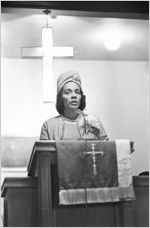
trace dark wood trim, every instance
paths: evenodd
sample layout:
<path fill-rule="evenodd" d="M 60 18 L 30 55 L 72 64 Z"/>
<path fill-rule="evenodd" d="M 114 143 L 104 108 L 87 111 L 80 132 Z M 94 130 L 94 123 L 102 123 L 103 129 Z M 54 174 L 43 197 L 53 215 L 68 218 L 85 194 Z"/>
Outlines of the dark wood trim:
<path fill-rule="evenodd" d="M 38 179 L 34 177 L 35 178 L 31 177 L 33 178 L 29 177 L 23 177 L 19 178 L 15 177 L 14 178 L 12 177 L 8 178 L 10 177 L 6 178 L 5 177 L 3 184 L 1 188 L 1 196 L 4 197 L 8 188 L 30 188 L 28 187 L 33 188 L 37 188 L 38 184 Z"/>
<path fill-rule="evenodd" d="M 42 141 L 38 140 L 40 141 L 36 141 L 33 147 L 33 148 L 29 162 L 27 170 L 28 172 L 28 176 L 36 176 L 36 166 L 37 168 L 36 164 L 38 161 L 38 156 L 36 155 L 42 151 L 46 152 L 50 152 L 51 156 L 51 161 L 52 163 L 56 163 L 56 159 L 56 155 L 53 154 L 56 154 L 56 142 L 52 140 L 50 141 L 48 140 L 44 141 L 40 140 Z M 54 159 L 55 161 L 53 161 Z"/>
<path fill-rule="evenodd" d="M 149 186 L 149 176 L 147 175 L 143 176 L 133 176 L 133 183 L 134 187 L 136 187 L 139 186 L 137 187 Z"/>
<path fill-rule="evenodd" d="M 56 226 L 56 224 L 54 218 L 55 217 L 53 213 L 54 213 L 52 206 L 52 184 L 51 165 L 51 158 L 50 153 L 44 152 L 42 152 L 40 158 L 39 157 L 38 177 L 38 181 L 39 199 L 39 206 L 40 212 L 39 225 L 43 227 L 51 227 Z"/>
<path fill-rule="evenodd" d="M 1 7 L 22 8 L 44 9 L 58 10 L 79 11 L 84 11 L 97 12 L 106 13 L 106 14 L 110 13 L 117 17 L 118 13 L 119 15 L 123 14 L 126 19 L 127 15 L 132 18 L 139 19 L 137 18 L 148 19 L 149 17 L 149 1 L 1 1 Z"/>

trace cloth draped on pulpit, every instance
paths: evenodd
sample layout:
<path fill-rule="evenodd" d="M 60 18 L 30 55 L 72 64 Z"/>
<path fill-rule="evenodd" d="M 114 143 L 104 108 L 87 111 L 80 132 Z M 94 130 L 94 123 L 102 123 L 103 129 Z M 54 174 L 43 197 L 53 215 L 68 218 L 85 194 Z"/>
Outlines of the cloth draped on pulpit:
<path fill-rule="evenodd" d="M 126 201 L 135 199 L 134 191 L 132 183 L 132 176 L 131 153 L 131 142 L 127 140 L 101 141 L 95 140 L 68 140 L 64 141 L 56 141 L 57 158 L 58 170 L 59 192 L 59 203 L 65 205 L 69 205 L 90 203 L 115 202 L 119 201 L 126 200 Z"/>

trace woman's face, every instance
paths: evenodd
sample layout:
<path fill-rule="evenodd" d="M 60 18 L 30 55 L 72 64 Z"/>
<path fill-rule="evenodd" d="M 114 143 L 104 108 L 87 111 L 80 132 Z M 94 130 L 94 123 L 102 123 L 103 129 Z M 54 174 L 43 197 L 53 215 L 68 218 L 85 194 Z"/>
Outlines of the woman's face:
<path fill-rule="evenodd" d="M 69 82 L 64 85 L 63 90 L 62 96 L 64 104 L 64 109 L 73 109 L 75 110 L 79 108 L 81 99 L 81 92 L 80 88 L 78 84 L 74 82 Z"/>

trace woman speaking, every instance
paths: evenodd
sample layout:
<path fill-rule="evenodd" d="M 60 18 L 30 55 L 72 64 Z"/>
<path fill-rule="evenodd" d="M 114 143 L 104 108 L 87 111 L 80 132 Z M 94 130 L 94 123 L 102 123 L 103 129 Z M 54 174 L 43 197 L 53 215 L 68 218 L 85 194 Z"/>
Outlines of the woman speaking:
<path fill-rule="evenodd" d="M 83 94 L 80 75 L 76 72 L 66 72 L 61 74 L 57 80 L 57 95 L 56 108 L 59 114 L 57 117 L 51 118 L 44 122 L 41 131 L 40 140 L 67 140 L 76 139 L 74 140 L 83 139 L 89 139 L 108 140 L 108 138 L 102 123 L 98 118 L 94 116 L 88 115 L 83 111 L 86 104 L 85 99 L 85 95 Z"/>

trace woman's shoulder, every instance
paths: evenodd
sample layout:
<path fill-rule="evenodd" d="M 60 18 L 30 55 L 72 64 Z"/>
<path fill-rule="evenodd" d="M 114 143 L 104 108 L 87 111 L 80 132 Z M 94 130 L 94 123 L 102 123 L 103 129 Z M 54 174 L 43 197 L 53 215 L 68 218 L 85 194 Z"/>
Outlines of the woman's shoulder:
<path fill-rule="evenodd" d="M 92 130 L 95 135 L 99 135 L 100 140 L 107 140 L 109 139 L 107 135 L 104 127 L 102 122 L 100 118 L 95 115 L 91 114 L 87 114 L 87 121 L 90 126 Z"/>
<path fill-rule="evenodd" d="M 49 125 L 53 124 L 60 119 L 60 115 L 54 117 L 52 117 L 44 121 L 43 125 Z"/>

